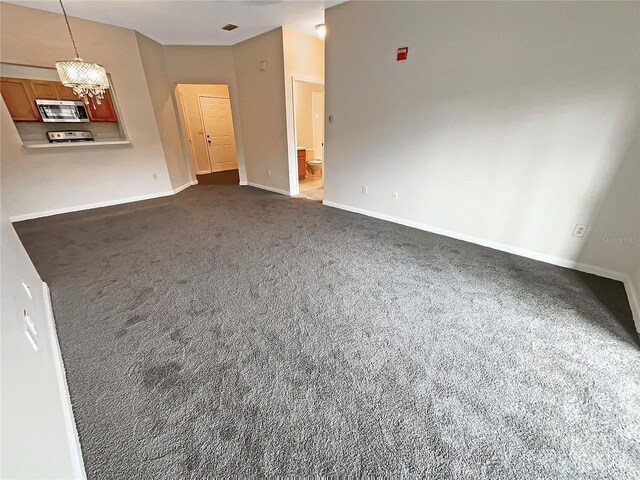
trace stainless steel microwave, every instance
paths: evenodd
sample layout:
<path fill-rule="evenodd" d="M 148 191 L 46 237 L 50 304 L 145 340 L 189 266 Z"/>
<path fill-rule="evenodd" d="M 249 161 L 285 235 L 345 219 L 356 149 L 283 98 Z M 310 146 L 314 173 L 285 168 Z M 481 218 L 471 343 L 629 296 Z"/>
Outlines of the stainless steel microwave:
<path fill-rule="evenodd" d="M 89 122 L 87 110 L 83 102 L 79 101 L 51 100 L 35 100 L 36 104 L 43 122 Z"/>

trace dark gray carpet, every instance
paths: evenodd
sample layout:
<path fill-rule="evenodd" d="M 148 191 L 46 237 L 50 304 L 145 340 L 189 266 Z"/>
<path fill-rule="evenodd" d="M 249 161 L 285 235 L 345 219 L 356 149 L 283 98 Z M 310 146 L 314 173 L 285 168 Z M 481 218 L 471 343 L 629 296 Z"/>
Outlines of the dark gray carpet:
<path fill-rule="evenodd" d="M 431 234 L 248 187 L 197 186 L 172 197 L 19 223 L 16 227 L 44 280 L 49 283 L 89 478 L 193 478 L 266 475 L 368 475 L 506 479 L 521 478 L 638 478 L 640 474 L 640 351 L 630 328 L 631 317 L 622 284 Z"/>

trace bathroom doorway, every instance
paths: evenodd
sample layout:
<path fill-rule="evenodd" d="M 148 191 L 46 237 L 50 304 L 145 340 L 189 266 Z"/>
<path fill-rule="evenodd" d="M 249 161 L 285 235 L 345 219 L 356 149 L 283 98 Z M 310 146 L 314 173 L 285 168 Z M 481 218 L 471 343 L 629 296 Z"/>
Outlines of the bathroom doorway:
<path fill-rule="evenodd" d="M 299 197 L 322 201 L 324 197 L 324 84 L 294 78 L 293 85 L 293 96 L 298 175 L 299 191 Z"/>
<path fill-rule="evenodd" d="M 228 85 L 198 84 L 177 84 L 175 90 L 184 141 L 190 161 L 190 167 L 199 184 L 239 184 L 239 177 L 237 154 L 231 106 Z"/>

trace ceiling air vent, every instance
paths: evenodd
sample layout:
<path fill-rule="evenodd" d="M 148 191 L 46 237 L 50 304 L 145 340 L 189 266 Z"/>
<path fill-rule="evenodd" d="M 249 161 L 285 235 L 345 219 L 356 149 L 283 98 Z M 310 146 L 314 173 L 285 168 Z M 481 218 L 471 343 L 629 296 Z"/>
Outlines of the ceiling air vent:
<path fill-rule="evenodd" d="M 226 31 L 231 31 L 237 28 L 238 28 L 238 26 L 233 24 L 228 24 L 221 28 Z"/>

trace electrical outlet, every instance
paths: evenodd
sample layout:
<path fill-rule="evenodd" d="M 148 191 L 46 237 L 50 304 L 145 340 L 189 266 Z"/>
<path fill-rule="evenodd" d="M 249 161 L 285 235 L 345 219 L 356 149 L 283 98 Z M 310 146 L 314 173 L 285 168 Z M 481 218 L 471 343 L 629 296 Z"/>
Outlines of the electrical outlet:
<path fill-rule="evenodd" d="M 153 181 L 157 181 L 158 179 L 157 174 L 153 173 L 152 176 Z"/>
<path fill-rule="evenodd" d="M 363 195 L 367 195 L 368 193 L 368 186 L 362 186 L 362 187 L 361 191 Z"/>
<path fill-rule="evenodd" d="M 392 198 L 395 200 L 399 199 L 398 198 L 398 193 L 397 191 L 393 191 L 392 194 Z"/>
<path fill-rule="evenodd" d="M 573 236 L 579 237 L 583 237 L 588 229 L 588 225 L 578 224 L 574 227 Z"/>

